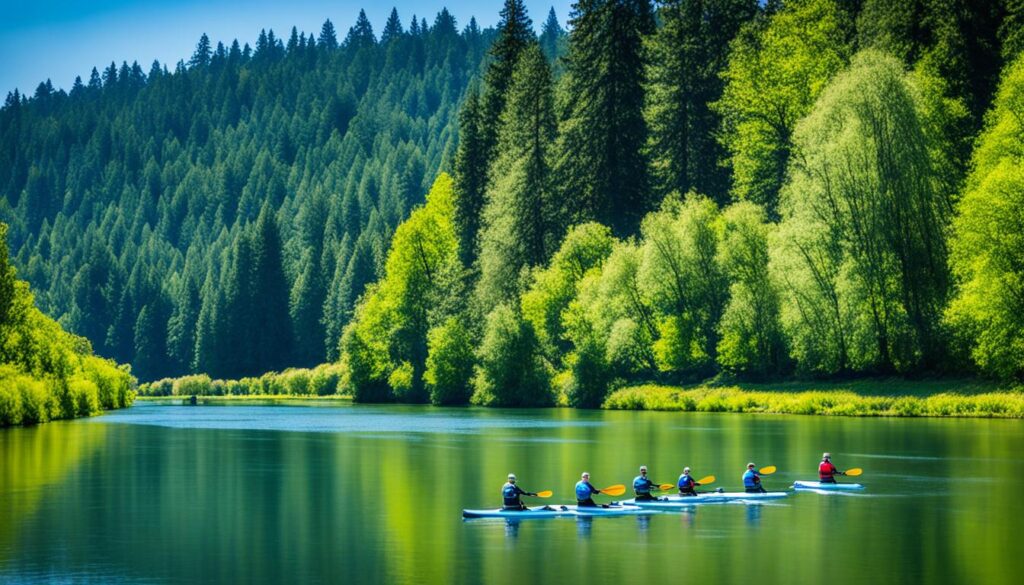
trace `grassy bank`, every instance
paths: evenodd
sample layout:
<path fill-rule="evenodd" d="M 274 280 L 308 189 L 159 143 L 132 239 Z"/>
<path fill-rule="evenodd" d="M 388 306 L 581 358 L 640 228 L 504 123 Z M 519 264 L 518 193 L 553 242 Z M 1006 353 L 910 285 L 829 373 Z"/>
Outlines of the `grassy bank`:
<path fill-rule="evenodd" d="M 861 380 L 843 383 L 740 384 L 728 386 L 705 386 L 684 387 L 649 385 L 626 387 L 611 394 L 602 405 L 605 409 L 790 414 L 842 416 L 951 417 L 1024 418 L 1024 393 L 1018 388 L 1009 388 L 982 381 L 972 380 L 909 381 L 903 380 Z"/>
<path fill-rule="evenodd" d="M 352 401 L 352 397 L 347 395 L 329 395 L 323 396 L 291 394 L 277 394 L 275 395 L 229 395 L 217 396 L 203 395 L 197 396 L 197 403 L 210 405 L 247 403 L 256 404 L 283 404 L 294 403 L 311 404 L 322 403 L 327 404 L 348 403 Z M 188 402 L 189 396 L 141 396 L 135 399 L 139 402 L 177 404 L 182 404 Z"/>

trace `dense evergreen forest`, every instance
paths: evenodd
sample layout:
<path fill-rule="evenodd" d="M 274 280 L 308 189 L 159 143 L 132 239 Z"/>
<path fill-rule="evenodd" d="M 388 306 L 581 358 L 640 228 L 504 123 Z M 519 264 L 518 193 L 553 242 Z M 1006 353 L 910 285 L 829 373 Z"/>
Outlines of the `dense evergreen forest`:
<path fill-rule="evenodd" d="M 329 21 L 316 39 L 294 31 L 287 44 L 264 33 L 254 50 L 200 42 L 192 59 L 171 71 L 114 65 L 64 94 L 44 82 L 31 98 L 12 94 L 0 114 L 0 216 L 11 222 L 16 263 L 41 294 L 40 305 L 146 380 L 190 371 L 231 378 L 330 360 L 340 362 L 340 385 L 359 400 L 512 405 L 599 405 L 611 388 L 637 381 L 676 383 L 718 376 L 760 380 L 794 376 L 985 374 L 1013 380 L 1024 374 L 1024 305 L 1020 209 L 1024 209 L 1024 7 L 1014 0 L 582 0 L 574 4 L 565 34 L 552 12 L 538 34 L 521 0 L 506 0 L 497 30 L 480 31 L 472 20 L 461 33 L 445 10 L 430 24 L 414 19 L 406 31 L 394 14 L 378 41 L 363 15 L 340 44 Z"/>
<path fill-rule="evenodd" d="M 65 332 L 54 320 L 41 313 L 36 307 L 27 283 L 17 279 L 15 269 L 10 265 L 6 236 L 9 227 L 0 222 L 0 427 L 22 424 L 36 424 L 58 419 L 92 415 L 103 409 L 120 408 L 128 405 L 133 401 L 135 381 L 127 369 L 93 355 L 88 340 Z"/>
<path fill-rule="evenodd" d="M 9 223 L 14 262 L 36 291 L 39 306 L 68 329 L 89 339 L 99 353 L 130 364 L 142 380 L 197 371 L 235 378 L 293 365 L 314 365 L 336 357 L 340 333 L 366 283 L 378 279 L 393 230 L 422 196 L 439 170 L 450 166 L 456 143 L 457 107 L 480 68 L 494 31 L 482 31 L 473 20 L 460 30 L 454 16 L 443 10 L 430 22 L 414 16 L 406 26 L 394 10 L 378 39 L 364 13 L 341 38 L 329 19 L 315 36 L 294 30 L 284 37 L 262 30 L 255 46 L 215 43 L 203 35 L 190 59 L 171 68 L 154 62 L 147 72 L 138 64 L 111 64 L 63 92 L 44 81 L 31 97 L 12 92 L 0 113 L 0 219 Z M 559 30 L 552 30 L 550 46 L 557 47 Z"/>

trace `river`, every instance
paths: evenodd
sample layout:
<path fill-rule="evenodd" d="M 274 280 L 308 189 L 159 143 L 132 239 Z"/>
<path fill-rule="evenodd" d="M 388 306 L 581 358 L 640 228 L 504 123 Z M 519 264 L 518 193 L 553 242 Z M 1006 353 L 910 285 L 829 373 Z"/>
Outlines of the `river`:
<path fill-rule="evenodd" d="M 688 413 L 469 409 L 393 406 L 173 406 L 143 403 L 95 418 L 0 431 L 0 582 L 63 581 L 107 583 L 618 583 L 840 583 L 1017 583 L 1024 566 L 1021 495 L 1024 469 L 1024 422 L 1011 420 L 868 419 Z M 839 468 L 862 467 L 865 492 L 856 494 L 797 493 L 777 504 L 706 504 L 689 512 L 639 517 L 507 521 L 462 520 L 461 509 L 497 506 L 506 474 L 514 471 L 527 491 L 555 490 L 551 503 L 571 502 L 573 484 L 585 469 L 597 486 L 631 482 L 640 464 L 649 465 L 654 481 L 673 483 L 684 465 L 692 466 L 694 476 L 717 475 L 716 487 L 737 490 L 746 462 L 778 466 L 778 472 L 763 479 L 768 490 L 785 489 L 798 479 L 813 479 L 822 450 L 831 451 Z"/>

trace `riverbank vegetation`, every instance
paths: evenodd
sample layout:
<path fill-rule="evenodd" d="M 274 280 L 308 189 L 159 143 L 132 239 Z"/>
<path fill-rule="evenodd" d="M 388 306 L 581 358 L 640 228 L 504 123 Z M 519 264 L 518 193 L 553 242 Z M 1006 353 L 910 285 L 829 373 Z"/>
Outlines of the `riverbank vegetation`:
<path fill-rule="evenodd" d="M 206 373 L 175 378 L 166 378 L 151 382 L 140 384 L 138 388 L 138 395 L 145 397 L 192 396 L 211 396 L 234 397 L 257 396 L 263 397 L 304 396 L 322 397 L 337 395 L 341 375 L 341 366 L 334 364 L 324 364 L 312 369 L 295 368 L 277 372 L 269 372 L 257 377 L 248 377 L 235 380 L 211 379 Z"/>
<path fill-rule="evenodd" d="M 632 386 L 613 391 L 603 404 L 604 408 L 616 410 L 643 410 L 785 414 L 842 416 L 939 417 L 1024 418 L 1024 393 L 1020 389 L 1006 390 L 989 383 L 989 391 L 970 391 L 979 384 L 962 380 L 935 383 L 889 380 L 880 382 L 783 384 L 779 385 L 745 384 L 721 386 L 676 387 L 653 385 Z"/>
<path fill-rule="evenodd" d="M 0 426 L 26 425 L 95 414 L 102 410 L 128 406 L 134 398 L 134 379 L 127 368 L 117 366 L 114 362 L 94 356 L 87 340 L 67 333 L 58 324 L 37 309 L 27 283 L 16 278 L 15 269 L 9 264 L 6 240 L 7 226 L 0 222 Z"/>

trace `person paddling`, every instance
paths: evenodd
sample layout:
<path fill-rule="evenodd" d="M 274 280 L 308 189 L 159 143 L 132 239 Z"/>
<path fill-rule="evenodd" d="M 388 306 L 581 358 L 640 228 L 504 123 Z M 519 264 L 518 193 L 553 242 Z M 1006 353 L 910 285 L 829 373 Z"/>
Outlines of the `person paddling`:
<path fill-rule="evenodd" d="M 838 470 L 832 463 L 830 453 L 824 453 L 818 470 L 820 483 L 828 483 L 835 484 L 836 483 L 835 475 L 846 475 L 846 473 Z"/>
<path fill-rule="evenodd" d="M 526 505 L 521 501 L 521 495 L 534 496 L 538 494 L 525 491 L 516 484 L 516 476 L 510 472 L 506 485 L 505 483 L 502 489 L 503 499 L 503 509 L 508 510 L 516 510 L 523 511 L 528 509 Z"/>
<path fill-rule="evenodd" d="M 593 495 L 602 492 L 590 483 L 590 476 L 588 472 L 582 472 L 581 479 L 575 486 L 575 490 L 577 501 L 577 506 L 582 507 L 598 507 L 593 499 Z"/>
<path fill-rule="evenodd" d="M 635 500 L 642 501 L 648 501 L 658 499 L 651 494 L 652 490 L 657 488 L 657 484 L 654 484 L 647 476 L 647 466 L 641 466 L 639 470 L 640 474 L 633 481 L 633 485 L 635 496 Z"/>
<path fill-rule="evenodd" d="M 746 494 L 747 493 L 766 493 L 766 491 L 761 484 L 761 479 L 759 474 L 755 468 L 755 464 L 751 462 L 747 466 L 747 470 L 742 477 Z"/>
<path fill-rule="evenodd" d="M 691 471 L 689 467 L 685 467 L 682 474 L 679 478 L 677 484 L 679 490 L 679 494 L 683 496 L 694 496 L 698 495 L 694 488 L 702 484 L 694 481 L 691 475 L 690 476 Z"/>

